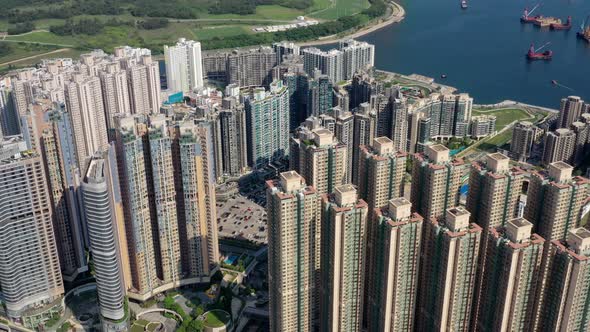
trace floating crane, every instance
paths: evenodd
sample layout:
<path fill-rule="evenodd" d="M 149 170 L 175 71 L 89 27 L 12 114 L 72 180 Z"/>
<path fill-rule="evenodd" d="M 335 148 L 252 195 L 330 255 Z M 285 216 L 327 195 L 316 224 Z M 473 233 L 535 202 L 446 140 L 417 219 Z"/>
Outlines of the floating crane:
<path fill-rule="evenodd" d="M 537 49 L 535 49 L 534 44 L 531 44 L 529 50 L 526 55 L 527 59 L 532 60 L 551 60 L 552 58 L 553 52 L 550 50 L 545 51 L 541 53 L 540 51 L 544 48 L 551 44 L 548 42 L 543 45 Z"/>
<path fill-rule="evenodd" d="M 522 23 L 535 23 L 538 19 L 542 18 L 542 15 L 532 16 L 534 17 L 529 16 L 541 5 L 540 3 L 536 5 L 529 11 L 528 12 L 528 8 L 525 8 L 524 12 L 520 19 Z"/>
<path fill-rule="evenodd" d="M 590 14 L 583 22 L 580 28 L 580 30 L 581 31 L 577 32 L 577 37 L 581 39 L 585 40 L 590 43 Z"/>

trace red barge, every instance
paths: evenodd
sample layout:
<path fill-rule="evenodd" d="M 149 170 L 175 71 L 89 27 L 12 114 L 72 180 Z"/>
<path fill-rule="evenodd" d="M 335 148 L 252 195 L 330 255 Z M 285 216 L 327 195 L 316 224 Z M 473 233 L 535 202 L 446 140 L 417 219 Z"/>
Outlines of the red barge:
<path fill-rule="evenodd" d="M 544 47 L 549 44 L 548 43 L 536 50 L 535 51 L 534 44 L 531 44 L 531 45 L 528 52 L 527 52 L 526 56 L 528 60 L 550 60 L 552 59 L 553 51 L 549 50 L 542 52 L 538 52 Z"/>
<path fill-rule="evenodd" d="M 553 30 L 570 30 L 572 26 L 571 20 L 572 22 L 571 16 L 568 16 L 567 20 L 565 24 L 557 23 L 550 24 L 550 28 Z"/>

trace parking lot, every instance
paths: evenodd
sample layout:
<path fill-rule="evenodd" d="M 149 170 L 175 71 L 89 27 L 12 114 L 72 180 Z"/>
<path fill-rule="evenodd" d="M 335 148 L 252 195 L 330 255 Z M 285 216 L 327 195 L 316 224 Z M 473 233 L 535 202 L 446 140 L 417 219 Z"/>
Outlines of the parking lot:
<path fill-rule="evenodd" d="M 266 230 L 267 226 L 266 212 L 264 208 L 247 198 L 237 194 L 235 197 L 230 199 L 225 202 L 218 202 L 217 207 L 218 229 L 220 237 L 243 239 L 265 244 L 267 240 Z"/>

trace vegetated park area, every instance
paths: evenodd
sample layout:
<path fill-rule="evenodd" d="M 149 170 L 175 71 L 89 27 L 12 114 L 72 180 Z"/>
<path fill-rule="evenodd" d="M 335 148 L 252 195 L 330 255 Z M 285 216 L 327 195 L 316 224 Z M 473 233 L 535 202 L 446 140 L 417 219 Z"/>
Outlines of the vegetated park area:
<path fill-rule="evenodd" d="M 270 43 L 283 40 L 299 41 L 312 40 L 345 32 L 363 25 L 387 12 L 384 0 L 170 0 L 166 1 L 154 0 L 0 0 L 0 69 L 16 68 L 38 62 L 46 53 L 48 57 L 74 56 L 95 49 L 102 49 L 110 53 L 116 46 L 126 45 L 149 48 L 157 55 L 161 54 L 164 44 L 172 44 L 180 37 L 201 41 L 203 49 L 219 49 Z M 300 16 L 317 20 L 321 23 L 308 27 L 276 32 L 264 32 L 256 33 L 251 29 L 262 26 L 293 23 Z"/>
<path fill-rule="evenodd" d="M 502 131 L 506 126 L 513 125 L 513 122 L 518 121 L 529 121 L 533 123 L 537 123 L 544 119 L 547 113 L 538 111 L 530 114 L 525 110 L 513 108 L 508 108 L 504 109 L 497 109 L 489 110 L 475 109 L 471 112 L 473 116 L 482 115 L 492 115 L 496 116 L 496 128 L 497 134 L 491 137 L 485 138 L 481 141 L 477 143 L 477 150 L 484 152 L 494 152 L 498 148 L 503 147 L 512 139 L 512 127 Z"/>

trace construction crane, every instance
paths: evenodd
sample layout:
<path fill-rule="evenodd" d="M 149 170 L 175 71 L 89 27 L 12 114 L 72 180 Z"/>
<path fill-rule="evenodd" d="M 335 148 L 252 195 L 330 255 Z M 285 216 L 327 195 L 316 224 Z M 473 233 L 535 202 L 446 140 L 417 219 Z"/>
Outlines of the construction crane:
<path fill-rule="evenodd" d="M 552 43 L 548 42 L 546 43 L 534 51 L 536 53 L 537 53 L 542 49 L 551 44 Z"/>

